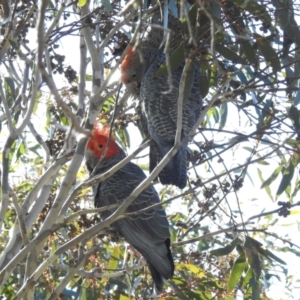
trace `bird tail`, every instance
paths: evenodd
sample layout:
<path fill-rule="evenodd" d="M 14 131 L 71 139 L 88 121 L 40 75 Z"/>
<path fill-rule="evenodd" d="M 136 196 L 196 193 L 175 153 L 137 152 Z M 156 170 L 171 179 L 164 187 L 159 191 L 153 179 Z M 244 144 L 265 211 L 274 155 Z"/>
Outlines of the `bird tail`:
<path fill-rule="evenodd" d="M 153 280 L 158 294 L 162 293 L 163 291 L 163 277 L 161 275 L 151 263 L 148 263 L 148 266 Z"/>
<path fill-rule="evenodd" d="M 172 277 L 174 272 L 174 263 L 170 248 L 170 239 L 167 237 L 165 241 L 158 243 L 153 243 L 153 240 L 146 236 L 142 234 L 138 234 L 131 229 L 128 225 L 127 227 L 125 222 L 122 226 L 118 227 L 123 236 L 125 236 L 127 241 L 138 251 L 143 255 L 146 260 L 150 270 L 155 285 L 158 292 L 162 292 L 163 286 L 163 278 L 168 279 Z"/>
<path fill-rule="evenodd" d="M 182 189 L 186 186 L 187 178 L 187 145 L 185 145 L 180 148 L 176 154 L 159 174 L 159 178 L 161 183 L 165 185 L 170 184 L 174 185 Z M 152 172 L 155 167 L 168 152 L 174 145 L 168 145 L 168 147 L 162 147 L 161 146 L 159 150 L 157 145 L 152 145 L 154 146 L 150 146 L 150 172 Z"/>
<path fill-rule="evenodd" d="M 153 279 L 157 292 L 161 293 L 163 290 L 163 278 L 169 279 L 173 276 L 174 272 L 174 263 L 172 255 L 170 249 L 170 239 L 167 239 L 162 245 L 157 245 L 155 249 L 150 249 L 151 247 L 148 248 L 148 251 L 143 253 L 144 257 L 145 257 Z M 167 248 L 167 253 L 164 252 Z"/>

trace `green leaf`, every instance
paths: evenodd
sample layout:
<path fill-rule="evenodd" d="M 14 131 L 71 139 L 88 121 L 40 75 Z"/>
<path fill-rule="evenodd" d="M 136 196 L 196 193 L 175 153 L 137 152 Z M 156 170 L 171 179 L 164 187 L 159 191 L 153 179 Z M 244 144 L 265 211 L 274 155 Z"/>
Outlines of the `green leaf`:
<path fill-rule="evenodd" d="M 109 97 L 104 103 L 102 108 L 103 112 L 108 113 L 110 112 L 112 108 L 115 103 L 115 101 L 113 97 Z M 99 120 L 105 123 L 108 121 L 105 119 L 101 119 L 103 120 Z"/>
<path fill-rule="evenodd" d="M 120 247 L 119 245 L 116 245 L 114 248 L 109 261 L 108 265 L 108 269 L 115 270 L 113 269 L 117 269 L 121 254 Z"/>
<path fill-rule="evenodd" d="M 227 289 L 229 292 L 233 290 L 239 281 L 244 271 L 248 265 L 248 262 L 247 264 L 245 253 L 243 252 L 236 260 L 232 268 L 231 273 L 229 277 L 227 285 Z"/>
<path fill-rule="evenodd" d="M 52 245 L 50 253 L 53 254 L 57 249 L 57 245 L 55 239 L 53 242 L 52 240 Z"/>
<path fill-rule="evenodd" d="M 22 181 L 22 183 L 18 185 L 15 189 L 15 191 L 20 193 L 24 194 L 31 191 L 33 187 L 33 185 L 32 181 L 26 180 L 24 181 Z"/>
<path fill-rule="evenodd" d="M 300 113 L 298 109 L 293 105 L 291 105 L 290 110 L 289 109 L 288 115 L 291 119 L 296 130 L 299 130 L 300 128 Z M 299 143 L 298 140 L 297 143 Z"/>
<path fill-rule="evenodd" d="M 292 201 L 297 194 L 300 189 L 299 179 L 298 175 L 296 178 L 294 190 L 290 197 L 290 201 Z M 293 212 L 290 214 L 293 214 L 294 210 Z"/>
<path fill-rule="evenodd" d="M 221 105 L 220 109 L 221 121 L 220 119 L 219 129 L 223 129 L 226 123 L 228 114 L 228 105 L 229 104 L 225 103 Z"/>
<path fill-rule="evenodd" d="M 281 70 L 281 66 L 279 58 L 276 52 L 267 39 L 261 36 L 257 35 L 256 34 L 256 39 L 258 47 L 266 60 L 266 61 L 270 63 L 273 69 L 273 71 L 275 74 Z"/>
<path fill-rule="evenodd" d="M 281 264 L 286 265 L 285 261 L 284 261 L 278 257 L 270 251 L 266 249 L 261 249 L 264 250 L 263 252 L 266 257 L 276 261 Z M 260 250 L 259 251 L 260 253 Z"/>
<path fill-rule="evenodd" d="M 257 248 L 262 247 L 263 244 L 260 242 L 248 236 L 246 242 L 250 242 L 249 243 Z"/>
<path fill-rule="evenodd" d="M 82 289 L 81 287 L 80 297 L 79 299 L 83 300 L 87 300 L 87 281 L 85 278 L 82 283 Z"/>
<path fill-rule="evenodd" d="M 242 148 L 250 152 L 251 153 L 253 153 L 253 149 L 254 148 L 250 147 L 245 146 L 245 147 Z"/>
<path fill-rule="evenodd" d="M 16 99 L 17 91 L 18 89 L 15 88 L 15 84 L 13 80 L 9 77 L 5 77 L 4 80 L 4 86 L 6 98 L 7 101 L 10 108 L 12 106 Z"/>
<path fill-rule="evenodd" d="M 105 11 L 109 13 L 110 12 L 113 10 L 112 6 L 110 2 L 110 0 L 101 0 L 101 2 L 105 9 Z"/>
<path fill-rule="evenodd" d="M 47 129 L 50 128 L 51 122 L 51 112 L 50 114 L 49 110 L 47 110 L 46 115 L 45 126 Z"/>
<path fill-rule="evenodd" d="M 22 140 L 18 148 L 16 155 L 16 161 L 18 161 L 21 156 L 23 156 L 26 151 L 26 146 L 24 142 Z"/>
<path fill-rule="evenodd" d="M 300 251 L 292 248 L 289 246 L 285 247 L 279 248 L 276 250 L 281 251 L 287 253 L 292 253 L 297 256 L 300 257 Z"/>
<path fill-rule="evenodd" d="M 182 277 L 177 276 L 173 276 L 171 281 L 177 285 L 178 286 L 186 286 L 187 283 L 186 282 Z"/>
<path fill-rule="evenodd" d="M 284 142 L 288 145 L 289 145 L 295 149 L 296 150 L 297 150 L 299 145 L 299 141 L 298 141 L 295 139 L 289 139 Z"/>
<path fill-rule="evenodd" d="M 36 114 L 38 108 L 40 103 L 41 103 L 40 98 L 41 100 L 41 93 L 42 92 L 38 91 L 36 97 L 33 110 L 33 113 Z"/>
<path fill-rule="evenodd" d="M 244 289 L 249 282 L 253 276 L 253 269 L 250 267 L 247 272 L 244 278 L 242 284 L 242 286 Z"/>
<path fill-rule="evenodd" d="M 249 242 L 256 247 L 255 248 L 259 254 L 260 253 L 263 256 L 269 259 L 275 260 L 281 264 L 286 265 L 286 263 L 282 260 L 267 249 L 264 249 L 262 244 L 254 239 L 249 237 L 248 238 L 247 237 L 248 241 Z"/>
<path fill-rule="evenodd" d="M 195 27 L 197 19 L 198 5 L 194 4 L 189 10 L 188 15 L 189 22 L 191 26 L 192 30 Z M 186 17 L 185 17 L 180 20 L 182 24 L 181 27 L 184 35 L 188 36 L 189 34 L 187 19 Z"/>
<path fill-rule="evenodd" d="M 210 85 L 214 86 L 214 84 L 215 86 L 218 80 L 218 74 L 217 70 L 215 66 L 213 66 L 213 67 L 209 69 L 209 74 L 208 78 L 210 79 Z"/>
<path fill-rule="evenodd" d="M 260 294 L 260 283 L 258 278 L 251 278 L 253 279 L 252 284 L 252 300 L 257 300 L 261 299 Z"/>
<path fill-rule="evenodd" d="M 18 141 L 14 140 L 10 148 L 10 150 L 9 154 L 8 159 L 10 163 L 10 165 L 12 161 L 15 153 L 17 142 Z"/>
<path fill-rule="evenodd" d="M 261 273 L 261 263 L 260 258 L 258 254 L 257 247 L 259 242 L 256 241 L 247 236 L 245 241 L 244 248 L 248 261 L 248 262 L 254 271 L 255 274 L 257 279 L 260 277 Z"/>
<path fill-rule="evenodd" d="M 202 98 L 206 97 L 209 91 L 209 82 L 206 69 L 205 68 L 201 68 L 200 72 L 199 85 L 200 91 Z"/>
<path fill-rule="evenodd" d="M 235 52 L 228 48 L 220 44 L 216 45 L 216 50 L 225 58 L 236 63 L 245 64 L 247 64 L 246 60 L 240 56 Z"/>
<path fill-rule="evenodd" d="M 295 168 L 298 163 L 298 158 L 292 157 L 289 160 L 288 164 L 289 164 L 287 168 L 285 170 L 281 181 L 277 191 L 276 194 L 276 196 L 278 196 L 282 194 L 290 185 L 292 179 L 294 174 Z"/>
<path fill-rule="evenodd" d="M 275 181 L 275 180 L 278 176 L 282 170 L 283 166 L 284 165 L 279 165 L 281 166 L 277 167 L 268 179 L 262 183 L 261 188 L 261 189 L 264 188 L 268 187 L 271 183 Z"/>
<path fill-rule="evenodd" d="M 15 95 L 15 83 L 13 79 L 9 77 L 4 77 L 4 79 L 6 83 L 9 87 L 13 95 Z"/>
<path fill-rule="evenodd" d="M 197 29 L 197 37 L 194 38 L 210 39 L 210 21 L 209 19 L 203 11 L 200 11 L 199 13 L 199 17 L 198 19 L 200 23 L 200 25 Z M 215 39 L 216 43 L 224 40 L 224 35 L 220 32 L 215 35 Z M 194 6 L 198 6 L 197 2 Z"/>
<path fill-rule="evenodd" d="M 64 126 L 68 126 L 69 124 L 67 117 L 63 115 L 63 116 L 60 117 L 60 120 Z"/>
<path fill-rule="evenodd" d="M 236 247 L 240 240 L 237 236 L 235 239 L 231 241 L 231 243 L 226 246 L 222 248 L 220 248 L 210 251 L 210 254 L 213 255 L 218 256 L 222 256 L 230 254 Z"/>
<path fill-rule="evenodd" d="M 122 295 L 122 293 L 119 298 L 119 300 L 131 300 L 132 298 L 125 296 L 127 295 Z"/>
<path fill-rule="evenodd" d="M 120 289 L 126 289 L 127 287 L 127 286 L 123 281 L 121 278 L 117 278 L 118 277 L 114 278 L 110 278 L 109 280 L 109 284 L 111 285 L 114 285 L 118 287 Z M 91 299 L 93 298 L 88 298 Z"/>
<path fill-rule="evenodd" d="M 199 241 L 199 242 L 197 246 L 197 250 L 198 252 L 202 252 L 208 250 L 210 247 L 209 243 L 207 241 L 203 240 Z"/>
<path fill-rule="evenodd" d="M 271 100 L 266 100 L 266 101 L 262 110 L 261 109 L 261 114 L 259 118 L 259 128 L 265 127 L 269 125 L 270 125 L 272 114 L 273 109 L 274 105 L 273 101 Z"/>
<path fill-rule="evenodd" d="M 255 247 L 256 251 L 262 255 L 263 256 L 269 259 L 274 260 L 281 264 L 286 265 L 286 263 L 270 251 L 268 249 L 264 249 L 262 244 L 254 239 L 253 239 L 249 237 L 248 236 L 247 241 L 250 245 L 250 242 L 252 246 Z"/>
<path fill-rule="evenodd" d="M 270 165 L 270 163 L 264 160 L 259 160 L 257 163 L 261 165 L 267 165 L 265 166 Z"/>
<path fill-rule="evenodd" d="M 241 41 L 241 47 L 244 52 L 245 55 L 249 62 L 250 63 L 255 65 L 253 66 L 258 66 L 259 61 L 255 51 L 253 48 L 253 45 L 248 41 Z"/>
<path fill-rule="evenodd" d="M 251 1 L 246 1 L 246 5 L 241 6 L 246 10 L 253 14 L 253 15 L 261 20 L 265 23 L 272 25 L 272 20 L 265 7 L 267 6 L 263 5 L 260 5 L 257 1 L 249 0 Z"/>
<path fill-rule="evenodd" d="M 123 148 L 129 147 L 130 145 L 130 138 L 127 128 L 123 128 L 125 129 L 118 129 L 116 130 L 117 134 L 116 139 L 117 137 L 117 141 L 121 144 Z"/>
<path fill-rule="evenodd" d="M 124 131 L 125 142 L 128 148 L 129 146 L 130 148 L 130 136 L 127 128 L 125 128 Z"/>
<path fill-rule="evenodd" d="M 18 43 L 15 41 L 11 39 L 9 41 L 10 45 L 11 43 L 12 49 L 13 47 L 16 51 L 17 49 L 17 53 L 19 51 L 20 47 L 20 43 Z"/>
<path fill-rule="evenodd" d="M 85 4 L 86 6 L 87 0 L 78 0 L 78 5 L 79 7 L 83 7 Z"/>
<path fill-rule="evenodd" d="M 169 57 L 170 69 L 171 72 L 175 71 L 183 62 L 184 64 L 185 59 L 184 48 L 182 43 Z M 168 73 L 166 63 L 165 63 L 161 65 L 160 66 L 155 75 L 155 77 L 157 77 L 166 76 Z"/>
<path fill-rule="evenodd" d="M 88 74 L 85 75 L 85 80 L 88 81 L 92 81 L 92 75 Z"/>
<path fill-rule="evenodd" d="M 187 270 L 198 276 L 199 278 L 203 278 L 206 277 L 205 273 L 199 266 L 187 263 L 180 262 L 180 263 L 176 265 L 176 269 L 180 271 L 181 270 Z"/>
<path fill-rule="evenodd" d="M 197 4 L 195 4 L 189 9 L 188 13 L 188 17 L 192 28 L 194 28 L 196 26 L 198 11 L 199 8 Z"/>
<path fill-rule="evenodd" d="M 272 201 L 274 201 L 274 199 L 272 195 L 271 189 L 270 189 L 269 185 L 265 185 L 267 186 L 264 186 L 265 190 Z M 257 169 L 259 177 L 261 181 L 262 182 L 263 182 L 261 189 L 262 188 L 266 181 L 264 181 L 262 174 L 262 172 L 259 168 Z"/>
<path fill-rule="evenodd" d="M 187 281 L 182 278 L 178 276 L 173 276 L 171 280 L 169 280 L 169 282 L 171 286 L 174 290 L 176 290 L 176 299 L 178 299 L 177 297 L 180 297 L 180 299 L 185 300 L 190 300 L 190 298 L 185 295 L 181 290 L 185 291 L 184 290 L 187 286 Z M 180 289 L 178 288 L 179 286 L 180 288 Z"/>
<path fill-rule="evenodd" d="M 213 107 L 209 110 L 209 114 L 208 115 L 213 117 L 216 124 L 217 123 L 219 122 L 219 113 L 217 109 L 215 108 L 217 107 Z"/>

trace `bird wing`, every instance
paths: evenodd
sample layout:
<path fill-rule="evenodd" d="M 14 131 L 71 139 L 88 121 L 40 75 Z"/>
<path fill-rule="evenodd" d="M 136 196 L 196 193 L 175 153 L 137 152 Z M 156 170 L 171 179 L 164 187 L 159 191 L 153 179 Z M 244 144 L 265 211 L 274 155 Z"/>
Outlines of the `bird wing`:
<path fill-rule="evenodd" d="M 128 164 L 105 181 L 100 183 L 97 188 L 94 199 L 95 206 L 100 207 L 117 203 L 121 203 L 127 199 L 132 192 L 146 177 L 143 171 L 136 165 L 132 163 L 128 163 Z M 129 229 L 137 235 L 141 234 L 154 242 L 160 242 L 165 240 L 170 237 L 169 228 L 169 224 L 163 207 L 161 205 L 133 216 L 128 217 L 124 220 Z M 154 187 L 150 186 L 141 193 L 127 209 L 126 213 L 132 213 L 146 208 L 161 201 Z M 113 211 L 109 211 L 102 214 L 104 218 L 108 217 Z"/>
<path fill-rule="evenodd" d="M 165 63 L 165 54 L 160 54 L 153 62 L 148 69 L 144 77 L 141 87 L 141 100 L 143 101 L 144 111 L 148 120 L 149 128 L 153 130 L 166 141 L 174 141 L 177 127 L 177 104 L 180 81 L 184 66 L 183 64 L 173 71 L 172 72 L 172 81 L 173 87 L 171 92 L 164 94 L 169 90 L 168 75 L 158 76 L 155 75 L 160 66 Z M 199 88 L 199 71 L 195 66 L 193 84 L 189 96 L 183 104 L 183 116 L 182 123 L 184 136 L 186 135 L 194 125 L 201 112 L 202 104 L 202 99 Z"/>
<path fill-rule="evenodd" d="M 157 288 L 161 288 L 163 282 L 160 275 L 166 278 L 172 277 L 174 270 L 174 264 L 170 250 L 170 241 L 169 224 L 163 207 L 160 205 L 152 209 L 133 216 L 117 220 L 114 224 L 116 228 L 125 239 L 146 258 Z M 111 204 L 123 202 L 142 181 L 146 177 L 142 170 L 136 164 L 129 163 L 109 178 L 98 185 L 94 200 L 96 208 Z M 160 202 L 157 192 L 151 185 L 142 192 L 128 208 L 127 213 L 136 212 L 149 206 Z M 108 210 L 101 215 L 106 218 L 113 212 Z"/>

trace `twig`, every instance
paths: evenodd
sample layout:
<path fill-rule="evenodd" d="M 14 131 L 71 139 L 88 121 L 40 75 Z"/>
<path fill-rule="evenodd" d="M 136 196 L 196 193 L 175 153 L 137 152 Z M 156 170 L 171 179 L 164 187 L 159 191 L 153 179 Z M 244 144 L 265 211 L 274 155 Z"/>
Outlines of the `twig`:
<path fill-rule="evenodd" d="M 215 21 L 213 17 L 208 10 L 207 10 L 202 2 L 203 1 L 197 0 L 199 6 L 205 13 L 209 19 L 210 21 L 210 48 L 213 61 L 215 65 L 222 74 L 224 73 L 223 70 L 220 65 L 216 56 L 215 42 L 216 26 Z"/>
<path fill-rule="evenodd" d="M 76 114 L 80 119 L 81 121 L 84 116 L 85 112 L 85 92 L 86 80 L 85 80 L 87 64 L 87 47 L 85 41 L 81 33 L 80 38 L 80 62 L 79 79 L 78 88 L 79 86 L 78 93 L 78 109 Z"/>
<path fill-rule="evenodd" d="M 222 233 L 229 232 L 233 232 L 238 228 L 236 227 L 244 226 L 249 223 L 241 223 L 230 227 L 213 232 L 205 234 L 196 238 L 191 239 L 183 241 L 172 243 L 171 247 L 174 248 L 172 247 L 180 246 L 192 243 L 218 235 Z"/>
<path fill-rule="evenodd" d="M 300 246 L 299 246 L 292 242 L 288 240 L 278 236 L 276 233 L 272 233 L 270 232 L 264 231 L 264 234 L 268 235 L 280 240 L 284 243 L 286 243 L 290 245 L 291 247 L 295 247 L 299 249 L 300 249 Z"/>
<path fill-rule="evenodd" d="M 181 198 L 192 193 L 194 189 L 190 189 L 184 192 L 179 195 L 172 197 L 168 199 L 155 204 L 149 206 L 143 209 L 139 210 L 129 213 L 124 213 L 125 218 L 126 217 L 130 217 L 143 214 L 143 213 L 153 209 L 155 208 L 171 202 L 173 201 Z"/>
<path fill-rule="evenodd" d="M 8 122 L 8 126 L 9 132 L 11 135 L 14 131 L 14 126 L 12 121 L 12 117 L 10 111 L 6 96 L 5 96 L 3 88 L 3 82 L 0 76 L 0 93 L 1 99 L 3 103 L 4 108 L 6 115 L 7 120 Z"/>
<path fill-rule="evenodd" d="M 66 8 L 66 3 L 67 5 L 68 0 L 63 0 L 59 9 L 54 15 L 54 18 L 47 31 L 45 34 L 44 39 L 46 41 L 48 41 L 49 37 L 53 30 L 54 30 L 55 26 L 57 26 L 58 22 L 59 21 L 62 14 Z"/>
<path fill-rule="evenodd" d="M 0 44 L 0 60 L 1 62 L 3 58 L 10 46 L 10 44 L 9 40 L 12 34 L 11 33 L 13 29 L 13 22 L 18 4 L 17 1 L 14 5 L 14 6 L 9 22 L 8 22 L 6 27 L 6 31 Z"/>
<path fill-rule="evenodd" d="M 64 223 L 67 224 L 78 217 L 82 215 L 93 213 L 100 213 L 109 210 L 113 209 L 119 206 L 119 204 L 115 204 L 111 205 L 98 208 L 90 209 L 86 209 L 78 211 L 69 216 L 64 219 Z"/>
<path fill-rule="evenodd" d="M 90 271 L 79 270 L 74 273 L 82 277 L 89 278 L 112 278 L 119 277 L 131 272 L 142 268 L 146 265 L 145 261 L 141 262 L 137 265 L 135 265 L 131 267 L 125 267 L 122 269 L 118 269 L 112 272 L 113 273 L 108 273 L 98 272 L 102 270 L 98 268 L 94 269 Z M 69 266 L 60 264 L 54 263 L 54 266 L 61 270 L 70 270 Z"/>
<path fill-rule="evenodd" d="M 57 103 L 62 109 L 67 117 L 71 120 L 72 126 L 77 132 L 82 133 L 89 136 L 90 132 L 83 129 L 78 123 L 76 117 L 71 110 L 63 101 L 59 94 L 55 84 L 53 80 L 49 75 L 46 70 L 42 60 L 43 55 L 45 46 L 44 29 L 44 18 L 46 10 L 49 0 L 39 2 L 40 6 L 38 11 L 39 15 L 37 23 L 38 40 L 37 59 L 37 63 L 43 79 L 47 84 Z"/>
<path fill-rule="evenodd" d="M 267 212 L 261 213 L 257 215 L 255 215 L 249 218 L 246 222 L 248 222 L 254 219 L 273 214 L 278 213 L 282 210 L 282 207 L 278 207 L 280 208 Z M 298 206 L 300 206 L 300 202 L 298 202 L 294 204 L 291 204 L 290 208 Z"/>
<path fill-rule="evenodd" d="M 2 174 L 1 178 L 2 196 L 2 200 L 0 206 L 0 232 L 3 227 L 3 224 L 7 210 L 9 201 L 9 154 L 14 141 L 15 141 L 16 136 L 12 134 L 7 138 L 7 139 L 3 149 L 2 158 Z"/>
<path fill-rule="evenodd" d="M 26 245 L 29 243 L 29 239 L 28 238 L 26 229 L 24 219 L 24 214 L 22 214 L 22 212 L 18 203 L 18 200 L 15 194 L 11 188 L 10 190 L 10 194 L 11 194 L 14 206 L 18 219 L 20 228 L 21 236 L 22 236 L 23 244 Z"/>
<path fill-rule="evenodd" d="M 2 251 L 0 259 L 0 269 L 2 269 L 10 260 L 13 257 L 18 253 L 22 246 L 22 240 L 20 237 L 20 226 L 17 219 L 14 225 L 10 231 L 10 237 L 8 242 L 4 250 Z M 52 182 L 43 186 L 40 192 L 40 194 L 36 201 L 35 205 L 32 206 L 30 211 L 24 219 L 25 227 L 25 232 L 28 232 L 36 220 L 37 217 L 41 210 L 43 209 L 46 202 L 49 197 L 50 192 L 52 187 Z"/>
<path fill-rule="evenodd" d="M 181 77 L 179 87 L 178 97 L 177 104 L 177 125 L 175 139 L 174 144 L 176 144 L 180 143 L 181 138 L 182 134 L 182 126 L 183 108 L 183 104 L 186 99 L 184 99 L 185 89 L 186 91 L 186 85 L 190 85 L 188 84 L 190 83 L 186 82 L 188 72 L 191 70 L 192 60 L 190 59 L 186 59 L 186 61 Z"/>
<path fill-rule="evenodd" d="M 92 87 L 92 93 L 95 97 L 95 99 L 99 100 L 102 94 L 95 92 L 99 89 L 103 82 L 103 66 L 100 62 L 100 57 L 99 52 L 94 44 L 94 43 L 90 28 L 89 26 L 84 26 L 81 31 L 83 33 L 86 45 L 90 53 L 93 70 Z M 97 101 L 94 102 L 91 98 L 90 109 L 89 114 L 93 113 L 92 114 L 92 124 L 93 124 L 97 114 L 102 106 L 96 104 Z M 88 2 L 81 9 L 82 24 L 84 25 L 85 20 L 84 16 L 90 14 Z"/>
<path fill-rule="evenodd" d="M 86 254 L 81 254 L 78 259 L 77 263 L 75 267 L 70 267 L 68 268 L 68 272 L 63 278 L 60 283 L 59 283 L 51 294 L 47 299 L 50 300 L 57 300 L 60 294 L 63 290 L 69 283 L 76 273 L 78 273 L 80 268 L 82 268 L 86 262 L 90 255 L 91 255 L 99 248 L 97 247 L 93 247 L 89 249 Z"/>
<path fill-rule="evenodd" d="M 47 166 L 49 162 L 50 158 L 50 154 L 48 146 L 46 144 L 39 133 L 36 131 L 31 121 L 30 121 L 27 125 L 30 131 L 38 143 L 43 149 L 45 154 L 44 158 L 44 162 L 45 166 Z"/>

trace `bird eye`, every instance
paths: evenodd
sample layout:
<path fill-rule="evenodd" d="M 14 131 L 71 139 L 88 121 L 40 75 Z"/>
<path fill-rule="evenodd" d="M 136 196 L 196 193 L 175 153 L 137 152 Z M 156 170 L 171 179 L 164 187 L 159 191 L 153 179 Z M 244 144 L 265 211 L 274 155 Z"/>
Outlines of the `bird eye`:
<path fill-rule="evenodd" d="M 97 147 L 99 147 L 99 149 L 103 148 L 103 145 L 101 144 Z"/>
<path fill-rule="evenodd" d="M 136 78 L 136 74 L 134 72 L 132 75 L 132 78 Z"/>

